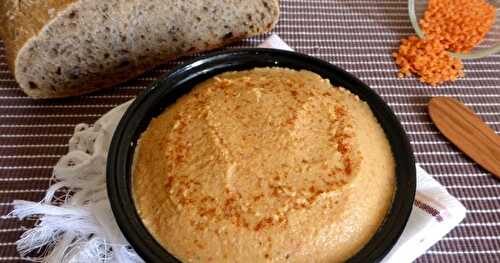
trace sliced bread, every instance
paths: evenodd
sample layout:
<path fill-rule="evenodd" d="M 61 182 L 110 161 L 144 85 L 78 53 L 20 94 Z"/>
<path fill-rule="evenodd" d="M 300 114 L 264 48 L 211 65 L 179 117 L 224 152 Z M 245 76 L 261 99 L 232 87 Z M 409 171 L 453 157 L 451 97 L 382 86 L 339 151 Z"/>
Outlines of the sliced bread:
<path fill-rule="evenodd" d="M 263 33 L 271 30 L 277 21 L 279 14 L 279 5 L 277 0 L 147 0 L 28 0 L 24 1 L 4 0 L 0 4 L 0 21 L 3 26 L 0 30 L 7 52 L 7 60 L 17 81 L 25 93 L 34 98 L 53 98 L 78 95 L 108 87 L 135 77 L 147 70 L 177 56 L 213 49 L 242 38 Z"/>

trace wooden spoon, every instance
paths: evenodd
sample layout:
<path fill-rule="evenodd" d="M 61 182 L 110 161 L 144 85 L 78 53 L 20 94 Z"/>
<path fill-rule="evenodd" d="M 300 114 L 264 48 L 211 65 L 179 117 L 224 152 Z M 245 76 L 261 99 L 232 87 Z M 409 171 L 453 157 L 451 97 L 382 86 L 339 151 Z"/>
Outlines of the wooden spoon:
<path fill-rule="evenodd" d="M 446 97 L 435 97 L 430 100 L 428 108 L 431 119 L 444 136 L 446 137 L 462 151 L 480 165 L 499 179 L 500 179 L 500 137 L 489 127 L 471 110 L 458 100 Z"/>

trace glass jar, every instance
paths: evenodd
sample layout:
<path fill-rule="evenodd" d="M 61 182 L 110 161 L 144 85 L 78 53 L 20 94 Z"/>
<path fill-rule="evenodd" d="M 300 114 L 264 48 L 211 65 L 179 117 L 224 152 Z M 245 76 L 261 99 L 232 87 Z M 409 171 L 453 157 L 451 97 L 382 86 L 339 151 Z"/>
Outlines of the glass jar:
<path fill-rule="evenodd" d="M 463 59 L 474 59 L 486 57 L 492 54 L 500 52 L 500 0 L 488 0 L 488 2 L 496 7 L 496 19 L 494 24 L 491 29 L 487 34 L 483 40 L 473 49 L 467 53 L 463 53 L 451 52 L 452 56 Z M 427 0 L 408 0 L 408 11 L 411 23 L 416 33 L 416 34 L 420 39 L 425 37 L 424 33 L 420 27 L 419 22 L 421 18 L 422 18 L 427 7 Z"/>

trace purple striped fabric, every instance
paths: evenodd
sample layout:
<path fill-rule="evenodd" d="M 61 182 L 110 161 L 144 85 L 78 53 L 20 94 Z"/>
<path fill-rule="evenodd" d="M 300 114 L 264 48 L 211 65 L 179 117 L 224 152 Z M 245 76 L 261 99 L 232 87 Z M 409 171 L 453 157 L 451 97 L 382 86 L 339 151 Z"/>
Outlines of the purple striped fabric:
<path fill-rule="evenodd" d="M 454 96 L 466 103 L 498 132 L 500 128 L 500 55 L 494 55 L 484 59 L 464 62 L 466 78 L 450 84 L 437 87 L 422 85 L 413 78 L 400 79 L 396 77 L 397 69 L 390 54 L 397 49 L 400 38 L 413 33 L 407 16 L 406 1 L 400 0 L 303 0 L 281 0 L 282 16 L 275 32 L 296 51 L 316 56 L 337 65 L 356 75 L 379 93 L 398 115 L 411 139 L 419 164 L 440 182 L 468 208 L 468 215 L 462 223 L 420 258 L 416 262 L 500 262 L 500 182 L 461 153 L 441 136 L 432 124 L 426 111 L 426 105 L 430 97 L 441 95 Z M 67 144 L 75 125 L 82 122 L 91 123 L 108 110 L 134 97 L 153 81 L 184 59 L 177 60 L 155 69 L 134 80 L 108 90 L 81 97 L 50 101 L 35 101 L 28 98 L 20 91 L 5 63 L 4 47 L 0 44 L 0 215 L 7 215 L 12 208 L 9 203 L 15 199 L 40 200 L 50 181 L 51 169 L 61 155 L 67 152 Z M 7 216 L 0 218 L 0 262 L 24 262 L 16 252 L 14 243 L 22 232 L 23 228 L 34 224 L 33 220 L 18 221 Z M 257 46 L 265 36 L 238 42 L 230 48 Z"/>

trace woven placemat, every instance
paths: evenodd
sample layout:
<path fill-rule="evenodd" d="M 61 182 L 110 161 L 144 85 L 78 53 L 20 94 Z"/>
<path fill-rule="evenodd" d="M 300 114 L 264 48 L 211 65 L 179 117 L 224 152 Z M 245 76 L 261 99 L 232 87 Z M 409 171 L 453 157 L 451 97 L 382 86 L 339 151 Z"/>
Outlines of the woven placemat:
<path fill-rule="evenodd" d="M 396 49 L 400 38 L 413 33 L 407 16 L 406 1 L 400 0 L 303 0 L 281 0 L 282 16 L 275 32 L 297 51 L 309 54 L 331 62 L 356 75 L 379 93 L 390 105 L 402 122 L 411 139 L 419 164 L 429 172 L 468 208 L 466 220 L 416 262 L 498 262 L 500 257 L 500 182 L 475 164 L 444 139 L 431 123 L 426 110 L 426 104 L 431 96 L 446 95 L 457 97 L 473 109 L 498 132 L 500 128 L 500 55 L 494 55 L 485 59 L 465 62 L 466 78 L 437 88 L 423 85 L 413 78 L 401 79 L 396 78 L 397 69 L 390 55 Z M 0 44 L 0 215 L 6 215 L 12 208 L 9 203 L 15 199 L 39 200 L 48 186 L 52 168 L 60 156 L 67 152 L 67 144 L 75 125 L 82 122 L 91 123 L 108 110 L 134 97 L 173 66 L 182 63 L 183 59 L 174 61 L 149 72 L 134 80 L 108 90 L 77 98 L 49 101 L 34 101 L 26 97 L 19 89 L 5 63 L 4 47 Z M 0 262 L 25 262 L 17 255 L 14 243 L 22 232 L 24 227 L 33 224 L 33 220 L 19 221 L 4 216 L 0 221 Z M 245 40 L 229 48 L 257 46 L 265 36 Z"/>

